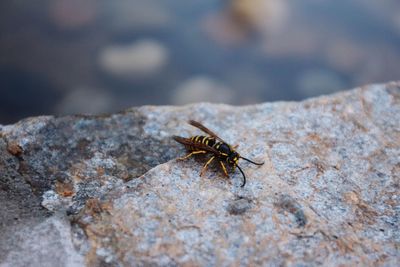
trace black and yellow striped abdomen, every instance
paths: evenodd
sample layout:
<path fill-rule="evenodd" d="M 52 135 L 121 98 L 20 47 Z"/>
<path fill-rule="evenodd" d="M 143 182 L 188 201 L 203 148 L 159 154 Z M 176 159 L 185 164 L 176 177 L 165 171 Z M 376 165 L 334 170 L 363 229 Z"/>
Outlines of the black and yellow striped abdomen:
<path fill-rule="evenodd" d="M 213 138 L 205 136 L 194 136 L 189 139 L 193 142 L 205 145 L 212 147 L 214 147 L 215 144 L 216 146 L 216 140 Z M 198 151 L 199 149 L 195 147 L 191 146 L 188 148 L 192 151 Z"/>

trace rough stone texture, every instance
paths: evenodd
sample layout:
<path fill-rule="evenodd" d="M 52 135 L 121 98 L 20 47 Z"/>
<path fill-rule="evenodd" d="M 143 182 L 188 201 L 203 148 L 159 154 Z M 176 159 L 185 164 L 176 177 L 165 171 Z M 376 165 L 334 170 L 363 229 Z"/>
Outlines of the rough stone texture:
<path fill-rule="evenodd" d="M 271 103 L 241 107 L 222 105 L 198 104 L 182 107 L 143 107 L 108 116 L 37 117 L 24 120 L 14 125 L 0 126 L 1 214 L 0 260 L 3 266 L 43 265 L 48 266 L 156 266 L 185 265 L 189 266 L 272 265 L 306 266 L 329 265 L 370 265 L 397 266 L 400 260 L 400 176 L 400 82 L 382 85 L 372 85 L 346 92 L 296 103 Z M 183 147 L 171 140 L 172 135 L 190 136 L 201 132 L 185 123 L 190 119 L 201 121 L 227 141 L 239 145 L 238 150 L 246 157 L 265 162 L 264 166 L 255 166 L 243 161 L 241 165 L 248 177 L 247 185 L 241 189 L 241 173 L 232 171 L 230 179 L 225 179 L 217 165 L 210 168 L 202 178 L 198 176 L 205 158 L 176 161 L 175 157 L 185 154 Z"/>

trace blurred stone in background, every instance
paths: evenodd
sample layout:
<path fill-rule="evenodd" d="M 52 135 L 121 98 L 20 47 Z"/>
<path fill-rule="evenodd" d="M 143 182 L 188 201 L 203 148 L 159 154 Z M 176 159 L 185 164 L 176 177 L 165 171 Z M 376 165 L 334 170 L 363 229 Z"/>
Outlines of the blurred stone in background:
<path fill-rule="evenodd" d="M 101 52 L 99 58 L 99 64 L 104 70 L 110 74 L 118 76 L 134 78 L 138 79 L 143 78 L 147 78 L 152 75 L 156 75 L 167 62 L 168 58 L 168 53 L 166 48 L 161 44 L 152 40 L 141 40 L 133 44 L 122 46 L 117 46 L 117 45 L 104 48 Z"/>
<path fill-rule="evenodd" d="M 333 72 L 319 69 L 313 70 L 308 70 L 303 73 L 301 73 L 299 77 L 297 82 L 297 86 L 299 90 L 304 96 L 309 97 L 317 96 L 323 94 L 328 94 L 332 93 L 336 91 L 340 88 L 344 88 L 344 83 L 339 76 Z"/>
<path fill-rule="evenodd" d="M 66 30 L 72 30 L 81 28 L 93 23 L 94 23 L 97 16 L 97 8 L 95 0 L 54 0 L 49 2 L 49 17 L 53 20 L 51 21 L 61 29 Z"/>
<path fill-rule="evenodd" d="M 99 114 L 109 112 L 112 110 L 113 104 L 113 97 L 109 93 L 105 91 L 100 89 L 84 88 L 78 88 L 68 92 L 57 106 L 56 111 L 61 114 L 73 114 L 77 113 L 82 114 Z"/>
<path fill-rule="evenodd" d="M 190 79 L 184 82 L 173 92 L 171 100 L 174 103 L 172 104 L 181 105 L 189 103 L 202 102 L 200 101 L 215 103 L 232 103 L 235 98 L 235 92 L 228 88 L 222 84 L 207 77 L 203 77 L 199 76 Z"/>
<path fill-rule="evenodd" d="M 220 10 L 206 18 L 205 23 L 205 29 L 213 39 L 222 45 L 231 45 L 246 41 L 254 34 L 264 36 L 270 36 L 279 31 L 287 21 L 289 10 L 286 0 L 231 0 L 226 2 L 226 7 Z"/>
<path fill-rule="evenodd" d="M 148 0 L 144 1 L 138 0 L 126 0 L 112 1 L 102 0 L 97 2 L 103 13 L 103 19 L 106 23 L 107 30 L 111 33 L 125 33 L 128 35 L 136 34 L 140 32 L 167 28 L 174 20 L 174 15 L 172 11 L 171 1 Z M 151 31 L 148 35 L 152 35 Z"/>
<path fill-rule="evenodd" d="M 376 1 L 370 0 L 306 1 L 268 0 L 206 0 L 193 2 L 181 0 L 122 0 L 118 1 L 98 0 L 38 0 L 33 2 L 1 1 L 0 9 L 0 124 L 11 123 L 27 116 L 43 114 L 98 113 L 118 111 L 131 106 L 149 104 L 184 104 L 195 101 L 207 101 L 240 104 L 279 100 L 296 100 L 370 83 L 398 80 L 400 76 L 400 2 L 395 0 Z"/>
<path fill-rule="evenodd" d="M 253 29 L 265 35 L 272 34 L 282 29 L 282 27 L 286 22 L 289 15 L 289 7 L 286 0 L 231 0 L 229 6 L 229 13 L 232 18 L 238 25 L 241 24 L 241 28 Z"/>

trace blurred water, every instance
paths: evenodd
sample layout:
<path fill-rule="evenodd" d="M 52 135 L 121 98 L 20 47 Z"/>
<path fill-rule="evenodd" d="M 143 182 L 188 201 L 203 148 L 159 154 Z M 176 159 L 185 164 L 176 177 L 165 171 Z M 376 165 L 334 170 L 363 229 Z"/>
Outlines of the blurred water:
<path fill-rule="evenodd" d="M 400 79 L 400 2 L 395 0 L 343 0 L 331 1 L 309 0 L 300 1 L 276 0 L 149 0 L 145 1 L 131 0 L 110 1 L 106 0 L 38 0 L 34 1 L 1 1 L 0 6 L 0 124 L 11 123 L 24 117 L 43 114 L 97 113 L 111 112 L 137 105 L 182 104 L 199 101 L 223 102 L 233 104 L 247 104 L 278 100 L 298 100 L 313 96 L 329 93 L 373 82 L 382 82 Z"/>

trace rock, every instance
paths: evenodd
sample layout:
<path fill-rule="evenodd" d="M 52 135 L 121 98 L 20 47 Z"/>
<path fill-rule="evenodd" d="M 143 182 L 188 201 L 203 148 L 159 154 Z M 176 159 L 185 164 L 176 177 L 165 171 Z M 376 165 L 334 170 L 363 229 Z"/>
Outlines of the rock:
<path fill-rule="evenodd" d="M 0 264 L 1 267 L 6 266 L 44 266 L 48 267 L 57 266 L 66 266 L 70 267 L 79 266 L 84 266 L 84 257 L 75 250 L 71 238 L 71 225 L 69 221 L 64 218 L 61 219 L 54 216 L 33 227 L 26 227 L 18 232 L 16 234 L 13 238 L 18 240 L 14 248 Z"/>
<path fill-rule="evenodd" d="M 110 115 L 96 116 L 39 117 L 26 119 L 14 125 L 0 126 L 0 166 L 2 175 L 0 196 L 6 205 L 1 207 L 0 261 L 5 266 L 45 265 L 60 266 L 139 266 L 194 265 L 198 266 L 259 265 L 334 265 L 374 265 L 395 266 L 399 263 L 400 172 L 400 81 L 387 84 L 366 86 L 350 91 L 299 102 L 279 102 L 240 107 L 202 103 L 181 107 L 141 107 Z M 183 147 L 170 138 L 174 135 L 188 136 L 202 133 L 185 122 L 191 119 L 201 121 L 230 143 L 239 145 L 238 151 L 248 158 L 266 163 L 258 167 L 245 161 L 239 162 L 247 177 L 247 185 L 241 188 L 242 178 L 240 172 L 232 170 L 230 179 L 226 179 L 217 165 L 210 167 L 202 178 L 198 176 L 205 159 L 200 156 L 180 162 L 175 159 L 185 154 Z M 24 213 L 24 222 L 10 226 L 15 211 Z M 28 260 L 23 260 L 23 255 L 29 255 Z"/>
<path fill-rule="evenodd" d="M 6 258 L 8 254 L 18 249 L 16 244 L 18 244 L 20 239 L 15 236 L 22 229 L 33 227 L 42 222 L 51 214 L 40 205 L 41 199 L 40 195 L 33 194 L 31 187 L 27 184 L 25 178 L 19 173 L 20 165 L 19 154 L 20 150 L 15 150 L 19 153 L 12 154 L 16 146 L 10 143 L 8 148 L 6 143 L 0 133 L 0 222 L 0 264 Z"/>

